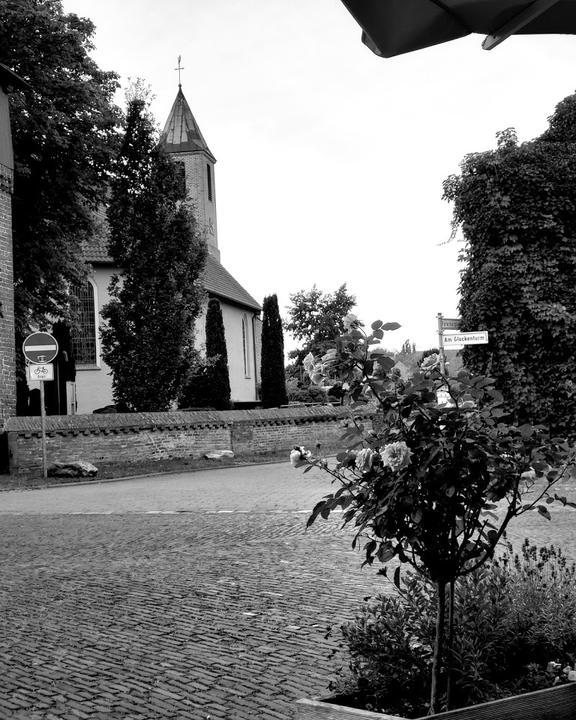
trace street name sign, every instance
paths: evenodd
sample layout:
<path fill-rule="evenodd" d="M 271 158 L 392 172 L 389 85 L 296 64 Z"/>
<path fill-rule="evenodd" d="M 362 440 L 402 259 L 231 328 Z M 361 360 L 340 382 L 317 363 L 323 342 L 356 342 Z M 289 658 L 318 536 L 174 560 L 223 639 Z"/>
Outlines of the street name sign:
<path fill-rule="evenodd" d="M 49 363 L 55 358 L 58 353 L 58 344 L 55 338 L 47 332 L 36 332 L 31 334 L 24 340 L 23 347 L 23 351 L 26 358 L 30 363 L 43 365 Z"/>
<path fill-rule="evenodd" d="M 461 321 L 460 318 L 445 318 L 441 317 L 440 319 L 442 327 L 442 330 L 459 330 Z"/>
<path fill-rule="evenodd" d="M 477 331 L 475 332 L 452 333 L 443 335 L 443 343 L 445 347 L 449 348 L 457 346 L 471 345 L 484 344 L 488 344 L 488 331 Z"/>
<path fill-rule="evenodd" d="M 32 363 L 27 366 L 28 372 L 28 379 L 31 381 L 38 381 L 42 382 L 54 380 L 54 367 L 53 363 L 41 364 Z"/>

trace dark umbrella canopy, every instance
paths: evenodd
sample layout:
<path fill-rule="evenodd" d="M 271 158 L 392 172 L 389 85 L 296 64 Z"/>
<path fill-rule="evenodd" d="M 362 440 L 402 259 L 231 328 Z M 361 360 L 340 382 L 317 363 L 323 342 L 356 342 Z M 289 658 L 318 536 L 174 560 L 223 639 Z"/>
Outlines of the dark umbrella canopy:
<path fill-rule="evenodd" d="M 473 32 L 488 35 L 482 46 L 486 49 L 490 49 L 512 34 L 576 34 L 576 0 L 473 0 L 341 0 L 363 29 L 363 41 L 373 52 L 383 57 L 391 57 L 463 37 Z"/>

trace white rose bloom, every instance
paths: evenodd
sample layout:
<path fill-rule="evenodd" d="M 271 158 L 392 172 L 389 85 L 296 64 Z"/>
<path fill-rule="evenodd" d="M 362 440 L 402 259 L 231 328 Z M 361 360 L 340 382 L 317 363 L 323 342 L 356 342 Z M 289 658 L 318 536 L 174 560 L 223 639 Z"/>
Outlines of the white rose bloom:
<path fill-rule="evenodd" d="M 297 446 L 290 452 L 290 460 L 291 464 L 294 468 L 298 468 L 309 464 L 308 460 L 311 456 L 311 452 L 306 450 L 303 446 Z"/>
<path fill-rule="evenodd" d="M 356 315 L 349 313 L 343 319 L 343 323 L 344 327 L 347 331 L 358 326 L 359 321 Z"/>
<path fill-rule="evenodd" d="M 376 453 L 372 449 L 368 448 L 363 449 L 359 450 L 356 456 L 355 465 L 356 469 L 364 473 L 369 472 L 372 468 L 373 464 Z"/>
<path fill-rule="evenodd" d="M 440 358 L 438 352 L 428 356 L 421 362 L 420 369 L 424 372 L 429 372 L 436 368 L 440 366 Z"/>
<path fill-rule="evenodd" d="M 383 465 L 389 468 L 395 472 L 409 465 L 411 461 L 412 452 L 404 441 L 398 441 L 386 445 L 380 453 Z"/>

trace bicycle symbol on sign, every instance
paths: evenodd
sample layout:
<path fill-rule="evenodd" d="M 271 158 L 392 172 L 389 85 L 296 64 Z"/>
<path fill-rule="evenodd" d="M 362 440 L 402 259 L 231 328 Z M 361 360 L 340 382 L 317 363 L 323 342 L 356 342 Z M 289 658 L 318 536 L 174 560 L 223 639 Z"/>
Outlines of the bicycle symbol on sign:
<path fill-rule="evenodd" d="M 32 368 L 32 372 L 36 379 L 40 380 L 44 380 L 48 374 L 48 369 L 44 366 L 37 366 Z"/>

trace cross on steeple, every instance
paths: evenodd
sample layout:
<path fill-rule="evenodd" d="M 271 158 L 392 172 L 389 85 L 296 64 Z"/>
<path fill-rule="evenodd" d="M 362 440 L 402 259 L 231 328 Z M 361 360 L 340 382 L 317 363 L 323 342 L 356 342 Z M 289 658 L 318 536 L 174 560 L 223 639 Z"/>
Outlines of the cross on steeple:
<path fill-rule="evenodd" d="M 181 65 L 181 57 L 179 54 L 178 59 L 178 67 L 173 70 L 178 71 L 179 75 L 179 88 L 181 88 L 181 72 L 184 68 Z"/>

